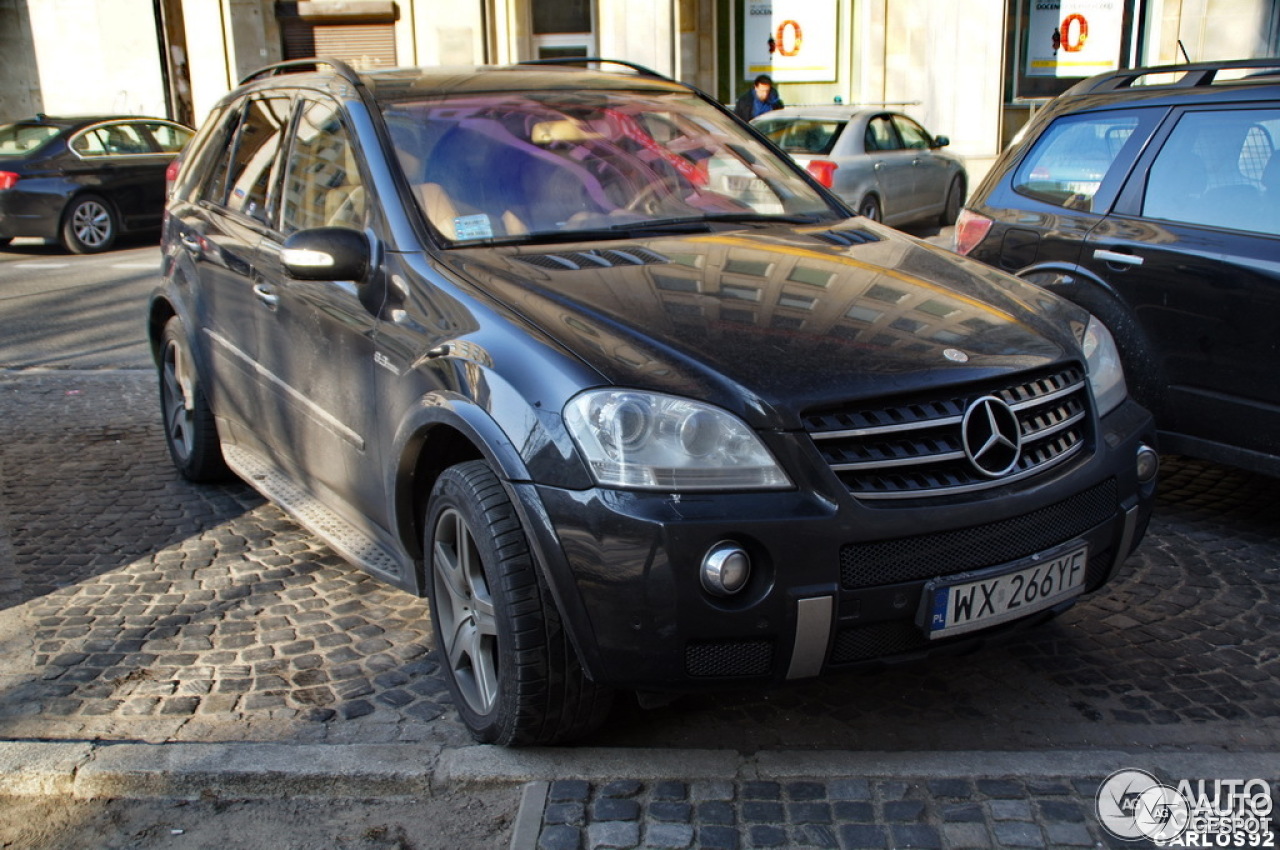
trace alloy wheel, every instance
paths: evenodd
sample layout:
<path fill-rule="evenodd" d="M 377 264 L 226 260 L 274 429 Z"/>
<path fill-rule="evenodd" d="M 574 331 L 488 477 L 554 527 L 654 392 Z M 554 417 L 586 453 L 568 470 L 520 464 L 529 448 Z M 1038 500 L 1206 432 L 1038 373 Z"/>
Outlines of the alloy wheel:
<path fill-rule="evenodd" d="M 445 645 L 442 649 L 462 695 L 471 709 L 480 714 L 489 714 L 497 701 L 499 689 L 497 626 L 494 606 L 484 571 L 483 563 L 471 529 L 462 515 L 450 507 L 439 515 L 434 533 L 433 569 L 440 630 Z"/>

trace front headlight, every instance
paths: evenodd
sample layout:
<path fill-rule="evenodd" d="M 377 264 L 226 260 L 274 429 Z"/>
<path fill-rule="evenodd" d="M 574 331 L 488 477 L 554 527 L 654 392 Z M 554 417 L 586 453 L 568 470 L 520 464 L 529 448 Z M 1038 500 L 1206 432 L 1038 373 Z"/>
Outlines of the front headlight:
<path fill-rule="evenodd" d="M 671 490 L 784 489 L 792 484 L 754 433 L 741 420 L 718 408 L 683 398 L 630 390 L 602 390 L 585 392 L 567 403 L 564 414 L 568 431 L 585 456 L 595 479 L 603 486 L 633 489 Z"/>
<path fill-rule="evenodd" d="M 1082 337 L 1081 343 L 1087 366 L 1089 380 L 1098 410 L 1098 415 L 1103 416 L 1120 404 L 1127 397 L 1127 389 L 1117 347 L 1108 329 L 1095 317 L 1091 317 Z"/>

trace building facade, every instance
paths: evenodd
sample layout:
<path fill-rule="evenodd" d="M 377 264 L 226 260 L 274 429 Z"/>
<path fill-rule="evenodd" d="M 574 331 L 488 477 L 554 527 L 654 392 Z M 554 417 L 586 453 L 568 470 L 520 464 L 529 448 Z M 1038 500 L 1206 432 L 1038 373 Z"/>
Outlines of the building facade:
<path fill-rule="evenodd" d="M 82 0 L 0 0 L 0 122 L 41 113 L 82 114 L 116 112 L 160 115 L 198 124 L 216 100 L 252 71 L 273 61 L 319 55 L 339 57 L 358 67 L 507 63 L 536 58 L 595 56 L 623 59 L 689 82 L 730 104 L 757 73 L 772 73 L 787 104 L 836 102 L 893 105 L 949 139 L 976 179 L 1039 106 L 1083 76 L 1120 66 L 1280 55 L 1280 2 L 1276 0 L 877 0 L 451 0 Z"/>

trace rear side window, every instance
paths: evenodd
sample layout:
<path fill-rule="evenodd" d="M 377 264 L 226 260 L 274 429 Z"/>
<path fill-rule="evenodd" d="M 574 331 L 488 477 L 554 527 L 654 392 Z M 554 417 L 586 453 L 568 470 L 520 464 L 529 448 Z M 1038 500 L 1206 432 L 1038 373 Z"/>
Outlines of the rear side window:
<path fill-rule="evenodd" d="M 1055 205 L 1081 211 L 1102 211 L 1105 206 L 1100 196 L 1108 179 L 1107 198 L 1114 197 L 1121 176 L 1117 164 L 1131 162 L 1135 151 L 1147 136 L 1156 116 L 1149 111 L 1093 113 L 1063 117 L 1053 122 L 1037 141 L 1014 174 L 1012 187 L 1020 194 Z"/>
<path fill-rule="evenodd" d="M 1276 143 L 1280 136 L 1280 108 L 1254 108 L 1243 110 L 1219 110 L 1190 112 L 1181 116 L 1155 159 L 1148 174 L 1142 210 L 1144 217 L 1216 227 L 1280 235 L 1280 158 L 1276 154 Z"/>
<path fill-rule="evenodd" d="M 287 130 L 290 102 L 288 98 L 261 98 L 250 102 L 239 131 L 229 170 L 229 191 L 226 203 L 227 208 L 263 222 L 268 220 L 267 200 L 279 158 L 280 145 Z"/>
<path fill-rule="evenodd" d="M 98 127 L 84 132 L 73 139 L 69 145 L 75 152 L 85 157 L 116 156 L 148 154 L 152 152 L 152 147 L 137 127 L 130 124 L 113 124 Z"/>
<path fill-rule="evenodd" d="M 902 146 L 889 116 L 879 116 L 870 120 L 864 135 L 865 150 L 869 152 L 899 150 Z"/>

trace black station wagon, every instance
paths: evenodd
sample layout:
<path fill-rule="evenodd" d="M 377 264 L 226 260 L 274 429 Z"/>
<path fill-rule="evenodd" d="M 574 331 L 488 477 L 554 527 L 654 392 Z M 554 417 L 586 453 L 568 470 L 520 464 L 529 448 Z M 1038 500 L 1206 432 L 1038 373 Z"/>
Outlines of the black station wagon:
<path fill-rule="evenodd" d="M 617 689 L 651 692 L 766 685 L 903 657 L 971 648 L 977 640 L 1047 619 L 1108 581 L 1145 532 L 1157 470 L 1150 414 L 1129 399 L 1112 338 L 1085 310 L 1029 284 L 855 216 L 757 133 L 700 92 L 639 68 L 616 72 L 541 65 L 355 72 L 337 62 L 310 60 L 260 71 L 218 105 L 185 154 L 165 218 L 163 285 L 151 303 L 150 324 L 169 448 L 179 471 L 196 481 L 236 472 L 348 559 L 392 584 L 429 598 L 437 646 L 459 714 L 478 740 L 516 745 L 579 738 L 600 724 Z"/>
<path fill-rule="evenodd" d="M 1275 333 L 1280 284 L 1280 59 L 1255 59 L 1125 70 L 1082 81 L 1044 109 L 1019 142 L 1001 156 L 972 198 L 957 227 L 959 251 L 1048 288 L 1093 312 L 1114 334 L 1133 396 L 1156 416 L 1161 451 L 1191 455 L 1280 476 L 1280 344 Z"/>

